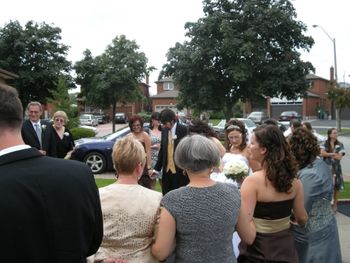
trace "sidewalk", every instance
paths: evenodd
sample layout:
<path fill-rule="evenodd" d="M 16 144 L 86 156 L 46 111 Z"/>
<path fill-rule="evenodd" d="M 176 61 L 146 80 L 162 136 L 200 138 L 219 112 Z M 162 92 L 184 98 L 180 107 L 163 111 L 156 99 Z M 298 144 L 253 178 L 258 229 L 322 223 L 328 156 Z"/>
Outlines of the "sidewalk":
<path fill-rule="evenodd" d="M 341 246 L 342 258 L 342 262 L 345 263 L 350 263 L 350 239 L 349 235 L 350 231 L 350 217 L 348 217 L 338 212 L 337 211 L 336 218 L 337 222 L 340 241 Z"/>

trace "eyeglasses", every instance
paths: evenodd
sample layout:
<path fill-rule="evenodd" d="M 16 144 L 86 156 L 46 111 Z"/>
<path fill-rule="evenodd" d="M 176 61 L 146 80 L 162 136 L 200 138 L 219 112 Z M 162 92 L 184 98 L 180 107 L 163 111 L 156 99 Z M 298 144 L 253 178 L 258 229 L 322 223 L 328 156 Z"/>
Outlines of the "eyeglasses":
<path fill-rule="evenodd" d="M 64 123 L 64 119 L 59 119 L 57 118 L 56 117 L 55 122 L 59 122 Z"/>

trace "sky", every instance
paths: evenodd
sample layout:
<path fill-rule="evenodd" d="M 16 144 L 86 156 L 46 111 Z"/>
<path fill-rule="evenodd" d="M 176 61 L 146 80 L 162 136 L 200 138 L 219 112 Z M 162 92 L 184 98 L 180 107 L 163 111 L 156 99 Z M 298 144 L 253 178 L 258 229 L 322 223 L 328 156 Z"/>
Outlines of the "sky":
<path fill-rule="evenodd" d="M 162 65 L 166 63 L 166 54 L 169 48 L 173 47 L 177 41 L 181 43 L 185 40 L 185 31 L 184 26 L 186 22 L 194 22 L 203 16 L 202 5 L 202 0 L 103 0 L 99 1 L 85 0 L 63 0 L 59 1 L 47 0 L 12 0 L 3 2 L 1 6 L 0 27 L 2 27 L 11 20 L 17 20 L 24 26 L 26 22 L 32 20 L 36 22 L 44 22 L 62 29 L 62 42 L 70 47 L 67 59 L 73 62 L 83 59 L 83 53 L 84 49 L 90 49 L 93 56 L 101 55 L 116 36 L 125 35 L 127 39 L 135 41 L 148 59 L 148 66 L 153 66 L 158 69 L 151 73 L 150 77 L 151 95 L 156 93 L 156 83 Z M 330 75 L 329 70 L 334 64 L 333 40 L 335 37 L 337 62 L 338 81 L 350 82 L 350 21 L 347 16 L 349 13 L 350 1 L 344 0 L 321 1 L 317 0 L 291 0 L 297 12 L 297 20 L 301 21 L 309 28 L 304 34 L 314 37 L 315 43 L 309 53 L 302 52 L 302 59 L 311 62 L 316 69 L 315 75 L 328 79 Z M 316 24 L 322 26 L 315 28 L 311 26 Z M 327 31 L 327 35 L 321 28 Z"/>

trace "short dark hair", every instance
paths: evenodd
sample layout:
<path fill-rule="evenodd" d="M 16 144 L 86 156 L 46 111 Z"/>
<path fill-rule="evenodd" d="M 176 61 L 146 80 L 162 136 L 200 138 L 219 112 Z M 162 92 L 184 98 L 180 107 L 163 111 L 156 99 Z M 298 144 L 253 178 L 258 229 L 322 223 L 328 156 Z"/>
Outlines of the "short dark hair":
<path fill-rule="evenodd" d="M 152 120 L 159 120 L 160 122 L 160 113 L 158 112 L 153 112 L 151 115 L 150 124 L 149 126 L 152 130 L 153 128 L 153 124 Z M 161 130 L 161 125 L 159 125 L 158 128 L 158 130 Z"/>
<path fill-rule="evenodd" d="M 165 109 L 161 111 L 160 116 L 161 123 L 164 124 L 168 122 L 175 122 L 176 120 L 176 116 L 174 112 L 170 109 Z"/>
<path fill-rule="evenodd" d="M 189 133 L 193 133 L 203 135 L 207 137 L 214 137 L 218 139 L 218 137 L 214 130 L 206 123 L 198 119 L 194 119 L 189 126 Z"/>
<path fill-rule="evenodd" d="M 301 122 L 297 119 L 294 119 L 290 120 L 290 126 L 296 129 L 297 128 L 302 126 Z"/>
<path fill-rule="evenodd" d="M 17 90 L 9 86 L 0 84 L 0 128 L 5 128 L 16 129 L 21 128 L 22 123 L 23 119 L 23 108 L 20 100 L 18 96 Z"/>

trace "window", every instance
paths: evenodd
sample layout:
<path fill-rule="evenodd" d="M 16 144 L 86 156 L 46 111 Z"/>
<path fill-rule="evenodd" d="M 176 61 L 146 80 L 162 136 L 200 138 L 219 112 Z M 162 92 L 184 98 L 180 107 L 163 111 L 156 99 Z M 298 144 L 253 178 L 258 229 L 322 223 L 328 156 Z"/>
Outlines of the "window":
<path fill-rule="evenodd" d="M 174 90 L 174 84 L 171 82 L 164 82 L 163 85 L 163 90 Z"/>

